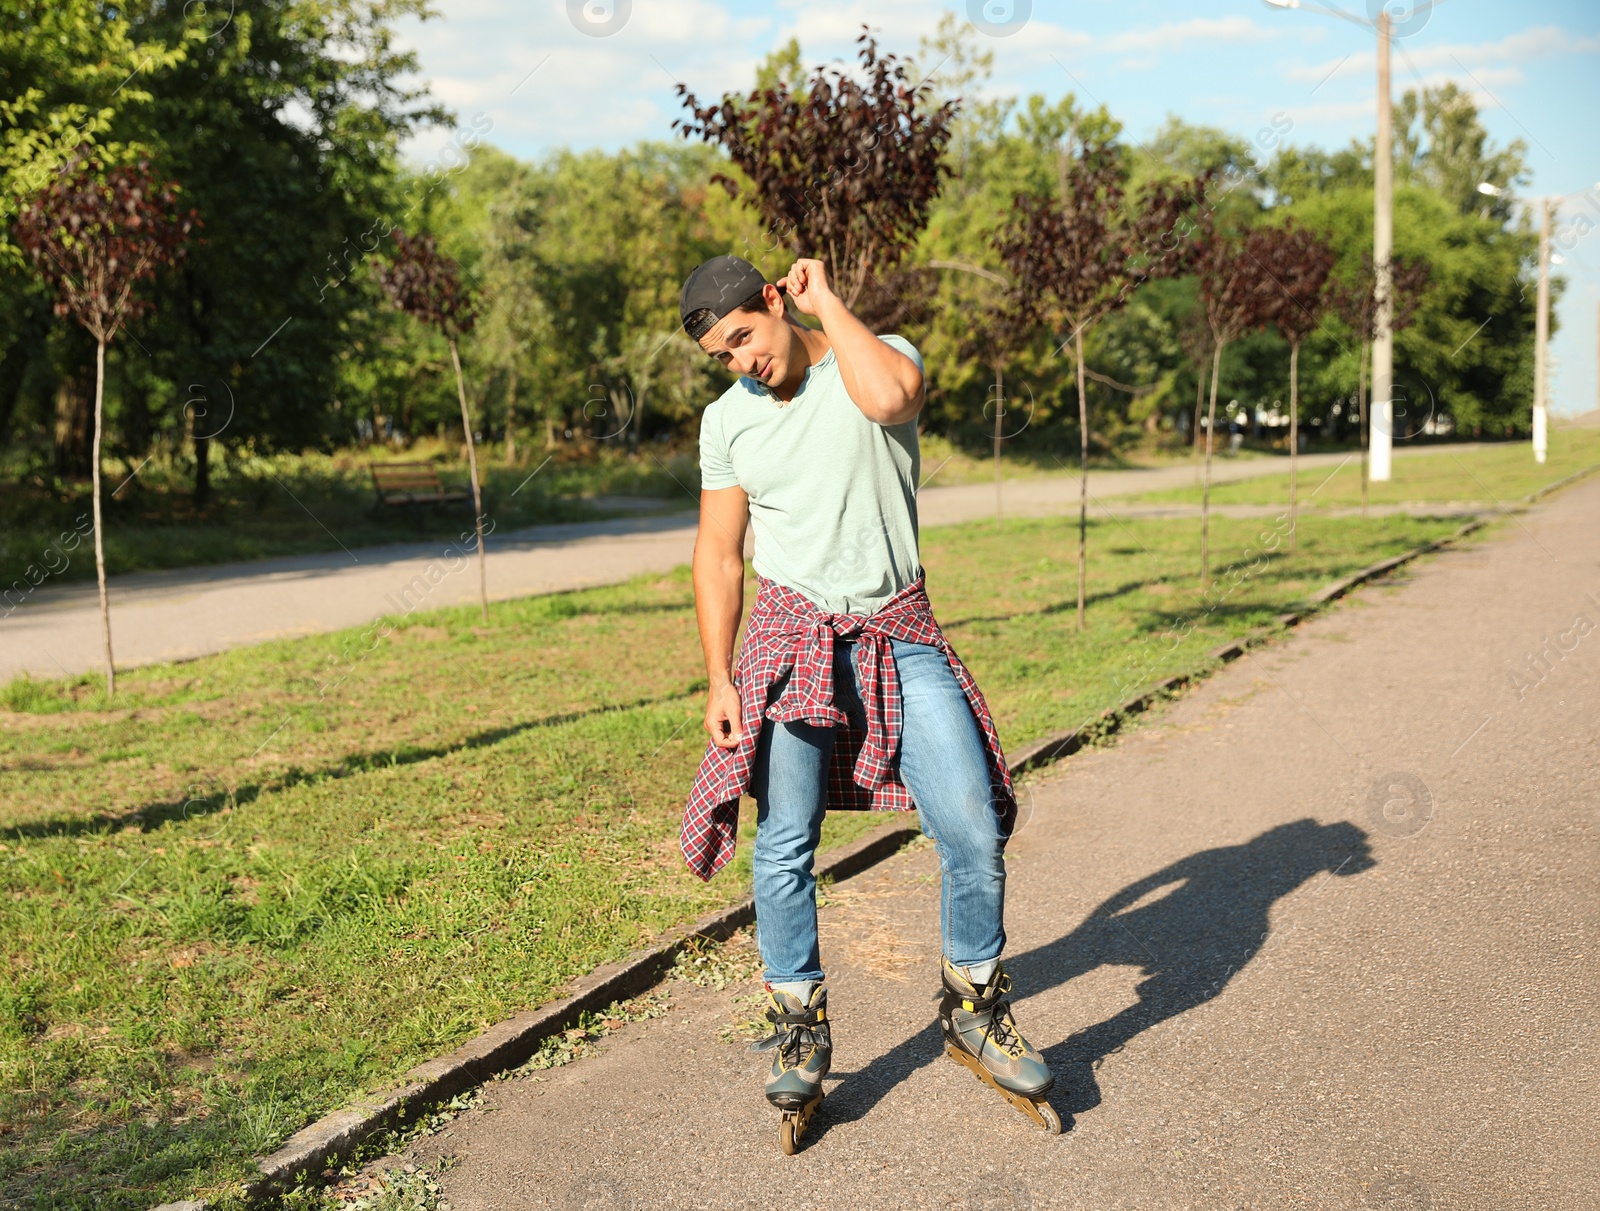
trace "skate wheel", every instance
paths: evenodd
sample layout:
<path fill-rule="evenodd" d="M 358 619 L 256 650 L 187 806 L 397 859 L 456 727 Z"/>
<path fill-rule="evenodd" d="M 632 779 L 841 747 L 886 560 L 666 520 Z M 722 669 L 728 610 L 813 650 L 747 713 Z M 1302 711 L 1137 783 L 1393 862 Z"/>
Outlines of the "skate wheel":
<path fill-rule="evenodd" d="M 780 1146 L 783 1153 L 789 1156 L 797 1155 L 798 1149 L 797 1119 L 786 1113 L 782 1119 L 780 1131 Z"/>
<path fill-rule="evenodd" d="M 1055 1135 L 1061 1135 L 1063 1128 L 1062 1122 L 1058 1112 L 1047 1102 L 1042 1101 L 1035 1104 L 1035 1108 L 1048 1134 Z"/>

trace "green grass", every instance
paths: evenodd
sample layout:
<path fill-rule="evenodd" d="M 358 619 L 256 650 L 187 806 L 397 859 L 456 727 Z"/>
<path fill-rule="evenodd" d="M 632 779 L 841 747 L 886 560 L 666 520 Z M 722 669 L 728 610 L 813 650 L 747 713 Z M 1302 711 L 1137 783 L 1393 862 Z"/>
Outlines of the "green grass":
<path fill-rule="evenodd" d="M 946 486 L 994 481 L 994 463 L 991 450 L 963 446 L 942 435 L 930 432 L 920 435 L 921 473 L 925 485 Z M 1076 473 L 1078 464 L 1075 450 L 1062 453 L 1043 445 L 1013 439 L 1002 445 L 1002 476 L 1007 480 Z M 1187 462 L 1188 448 L 1160 441 L 1147 441 L 1090 454 L 1090 468 L 1101 470 L 1167 466 Z M 1256 457 L 1256 451 L 1245 451 L 1245 457 Z"/>
<path fill-rule="evenodd" d="M 106 563 L 111 574 L 306 554 L 387 543 L 454 538 L 473 527 L 471 503 L 420 509 L 377 508 L 368 467 L 372 461 L 433 461 L 447 489 L 471 490 L 461 446 L 428 440 L 404 452 L 352 450 L 337 453 L 247 457 L 213 470 L 213 502 L 198 513 L 191 504 L 192 468 L 155 460 L 141 467 L 108 458 L 104 471 L 108 492 L 124 485 L 105 505 Z M 699 480 L 695 460 L 660 448 L 632 456 L 608 449 L 586 458 L 563 446 L 547 464 L 544 450 L 524 451 L 516 465 L 507 465 L 493 448 L 480 452 L 479 464 L 485 511 L 501 533 L 526 526 L 615 515 L 592 503 L 594 496 L 660 498 L 673 507 L 693 508 Z M 87 486 L 33 476 L 0 483 L 0 586 L 52 583 L 95 578 L 94 559 L 88 534 L 91 504 Z"/>
<path fill-rule="evenodd" d="M 95 678 L 12 682 L 0 713 L 0 923 L 6 967 L 0 1019 L 0 1205 L 135 1211 L 198 1191 L 224 1196 L 248 1174 L 250 1160 L 314 1118 L 517 1011 L 555 997 L 571 979 L 748 889 L 749 819 L 737 863 L 708 886 L 687 873 L 675 849 L 679 812 L 701 752 L 702 670 L 686 569 L 609 588 L 493 604 L 487 628 L 470 608 L 409 616 L 387 637 L 369 630 L 281 642 L 124 674 L 116 702 L 106 702 Z M 1151 680 L 1204 663 L 1208 648 L 1269 620 L 1330 579 L 1454 529 L 1455 519 L 1308 519 L 1295 561 L 1268 552 L 1273 522 L 1215 521 L 1216 583 L 1208 595 L 1197 589 L 1193 522 L 1106 522 L 1092 527 L 1089 631 L 1075 631 L 1075 533 L 1054 519 L 931 529 L 923 537 L 932 598 L 951 639 L 977 673 L 1010 747 L 1087 720 Z M 868 815 L 833 814 L 823 843 L 837 845 L 880 821 Z"/>
<path fill-rule="evenodd" d="M 145 464 L 106 459 L 105 556 L 111 575 L 352 549 L 379 544 L 455 538 L 472 525 L 467 505 L 416 510 L 376 509 L 368 465 L 374 461 L 434 462 L 446 487 L 467 491 L 468 473 L 460 444 L 426 439 L 403 451 L 355 448 L 335 452 L 236 457 L 213 467 L 213 501 L 202 511 L 192 507 L 192 464 L 159 457 Z M 636 455 L 606 447 L 586 453 L 563 443 L 547 465 L 543 448 L 522 449 L 514 465 L 506 465 L 501 447 L 480 449 L 479 461 L 486 512 L 501 533 L 530 525 L 586 520 L 641 511 L 614 508 L 621 498 L 644 498 L 645 509 L 693 509 L 699 485 L 695 456 L 652 444 Z M 94 579 L 88 487 L 0 464 L 0 589 Z M 989 481 L 994 463 L 931 433 L 923 437 L 923 474 L 936 486 Z M 1004 475 L 1012 479 L 1064 473 L 1064 463 L 1047 451 L 1019 446 L 1005 450 Z M 1184 458 L 1181 451 L 1150 449 L 1093 461 L 1096 467 L 1160 465 Z"/>
<path fill-rule="evenodd" d="M 1468 449 L 1430 448 L 1423 456 L 1396 458 L 1391 481 L 1369 484 L 1370 504 L 1442 503 L 1517 504 L 1532 491 L 1600 462 L 1600 429 L 1556 428 L 1551 431 L 1546 464 L 1535 464 L 1528 441 Z M 1300 504 L 1313 509 L 1345 509 L 1360 505 L 1360 462 L 1358 453 L 1333 473 L 1317 468 L 1300 473 Z M 1289 476 L 1284 474 L 1213 485 L 1210 496 L 1213 504 L 1288 504 Z M 1149 493 L 1127 499 L 1149 502 L 1200 503 L 1200 489 L 1191 487 Z"/>

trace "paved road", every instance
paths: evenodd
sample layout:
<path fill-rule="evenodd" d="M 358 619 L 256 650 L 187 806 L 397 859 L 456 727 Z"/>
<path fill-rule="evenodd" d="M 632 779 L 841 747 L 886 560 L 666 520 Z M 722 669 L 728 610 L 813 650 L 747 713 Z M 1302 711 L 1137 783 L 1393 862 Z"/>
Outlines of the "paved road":
<path fill-rule="evenodd" d="M 355 627 L 390 613 L 471 603 L 477 599 L 477 570 L 445 542 L 427 542 L 115 577 L 110 580 L 115 651 L 119 668 L 189 658 L 270 639 Z M 665 572 L 690 560 L 695 522 L 691 512 L 672 515 L 539 527 L 489 538 L 489 593 L 494 600 L 615 583 L 646 572 Z M 0 604 L 0 682 L 17 675 L 56 676 L 98 669 L 102 661 L 97 596 L 93 583 L 58 587 L 45 583 L 8 614 Z M 939 487 L 936 476 L 919 498 L 924 527 L 994 516 L 993 483 Z M 1004 485 L 1004 512 L 1011 516 L 1042 516 L 1076 510 L 1078 480 L 1064 475 L 1015 480 Z M 1088 489 L 1095 501 L 1191 484 L 1194 471 L 1186 464 L 1161 469 L 1092 472 Z M 1219 481 L 1283 472 L 1281 458 L 1217 459 L 1214 477 Z M 1307 470 L 1337 466 L 1346 455 L 1314 455 L 1301 460 Z M 1182 515 L 1183 509 L 1160 509 L 1160 515 Z M 1404 451 L 1405 456 L 1433 454 L 1433 450 Z"/>
<path fill-rule="evenodd" d="M 838 1055 L 817 1137 L 797 1159 L 777 1152 L 777 1118 L 760 1097 L 763 1061 L 724 1039 L 735 995 L 675 982 L 670 1016 L 622 1028 L 589 1060 L 487 1086 L 484 1105 L 414 1147 L 410 1161 L 460 1160 L 441 1180 L 455 1211 L 548 1207 L 605 1209 L 1200 1208 L 1594 1208 L 1600 1177 L 1594 1094 L 1599 1082 L 1595 812 L 1600 790 L 1600 522 L 1600 482 L 1588 482 L 1501 526 L 1489 541 L 1418 564 L 1405 581 L 1370 587 L 1280 644 L 1239 661 L 1113 747 L 1082 754 L 1028 785 L 1032 814 L 1010 848 L 1009 956 L 1021 1022 L 1060 1074 L 1054 1100 L 1071 1130 L 1049 1138 L 940 1054 L 932 1021 L 939 899 L 932 853 L 914 849 L 838 888 L 823 915 Z"/>

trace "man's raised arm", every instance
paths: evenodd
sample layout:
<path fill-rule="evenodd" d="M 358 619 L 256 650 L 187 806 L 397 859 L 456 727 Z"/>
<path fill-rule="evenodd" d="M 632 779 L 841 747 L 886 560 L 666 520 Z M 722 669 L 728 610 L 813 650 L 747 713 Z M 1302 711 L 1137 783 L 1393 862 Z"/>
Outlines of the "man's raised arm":
<path fill-rule="evenodd" d="M 832 345 L 844 385 L 851 399 L 868 419 L 880 425 L 894 425 L 916 418 L 925 400 L 923 375 L 914 361 L 879 338 L 857 319 L 831 289 L 821 260 L 803 259 L 796 261 L 781 284 L 799 311 L 817 317 Z"/>

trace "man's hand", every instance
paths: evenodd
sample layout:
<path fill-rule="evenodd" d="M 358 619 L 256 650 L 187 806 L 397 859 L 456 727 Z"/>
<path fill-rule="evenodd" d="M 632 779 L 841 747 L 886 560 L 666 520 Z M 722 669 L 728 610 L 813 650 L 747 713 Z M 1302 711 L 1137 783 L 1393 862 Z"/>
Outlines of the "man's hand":
<path fill-rule="evenodd" d="M 736 690 L 730 682 L 712 690 L 709 695 L 705 719 L 705 727 L 716 747 L 730 749 L 738 746 L 742 739 L 741 716 L 741 704 Z"/>
<path fill-rule="evenodd" d="M 828 282 L 824 265 L 820 260 L 804 258 L 796 261 L 787 274 L 779 283 L 798 310 L 807 315 L 820 316 L 821 309 L 836 298 Z"/>

